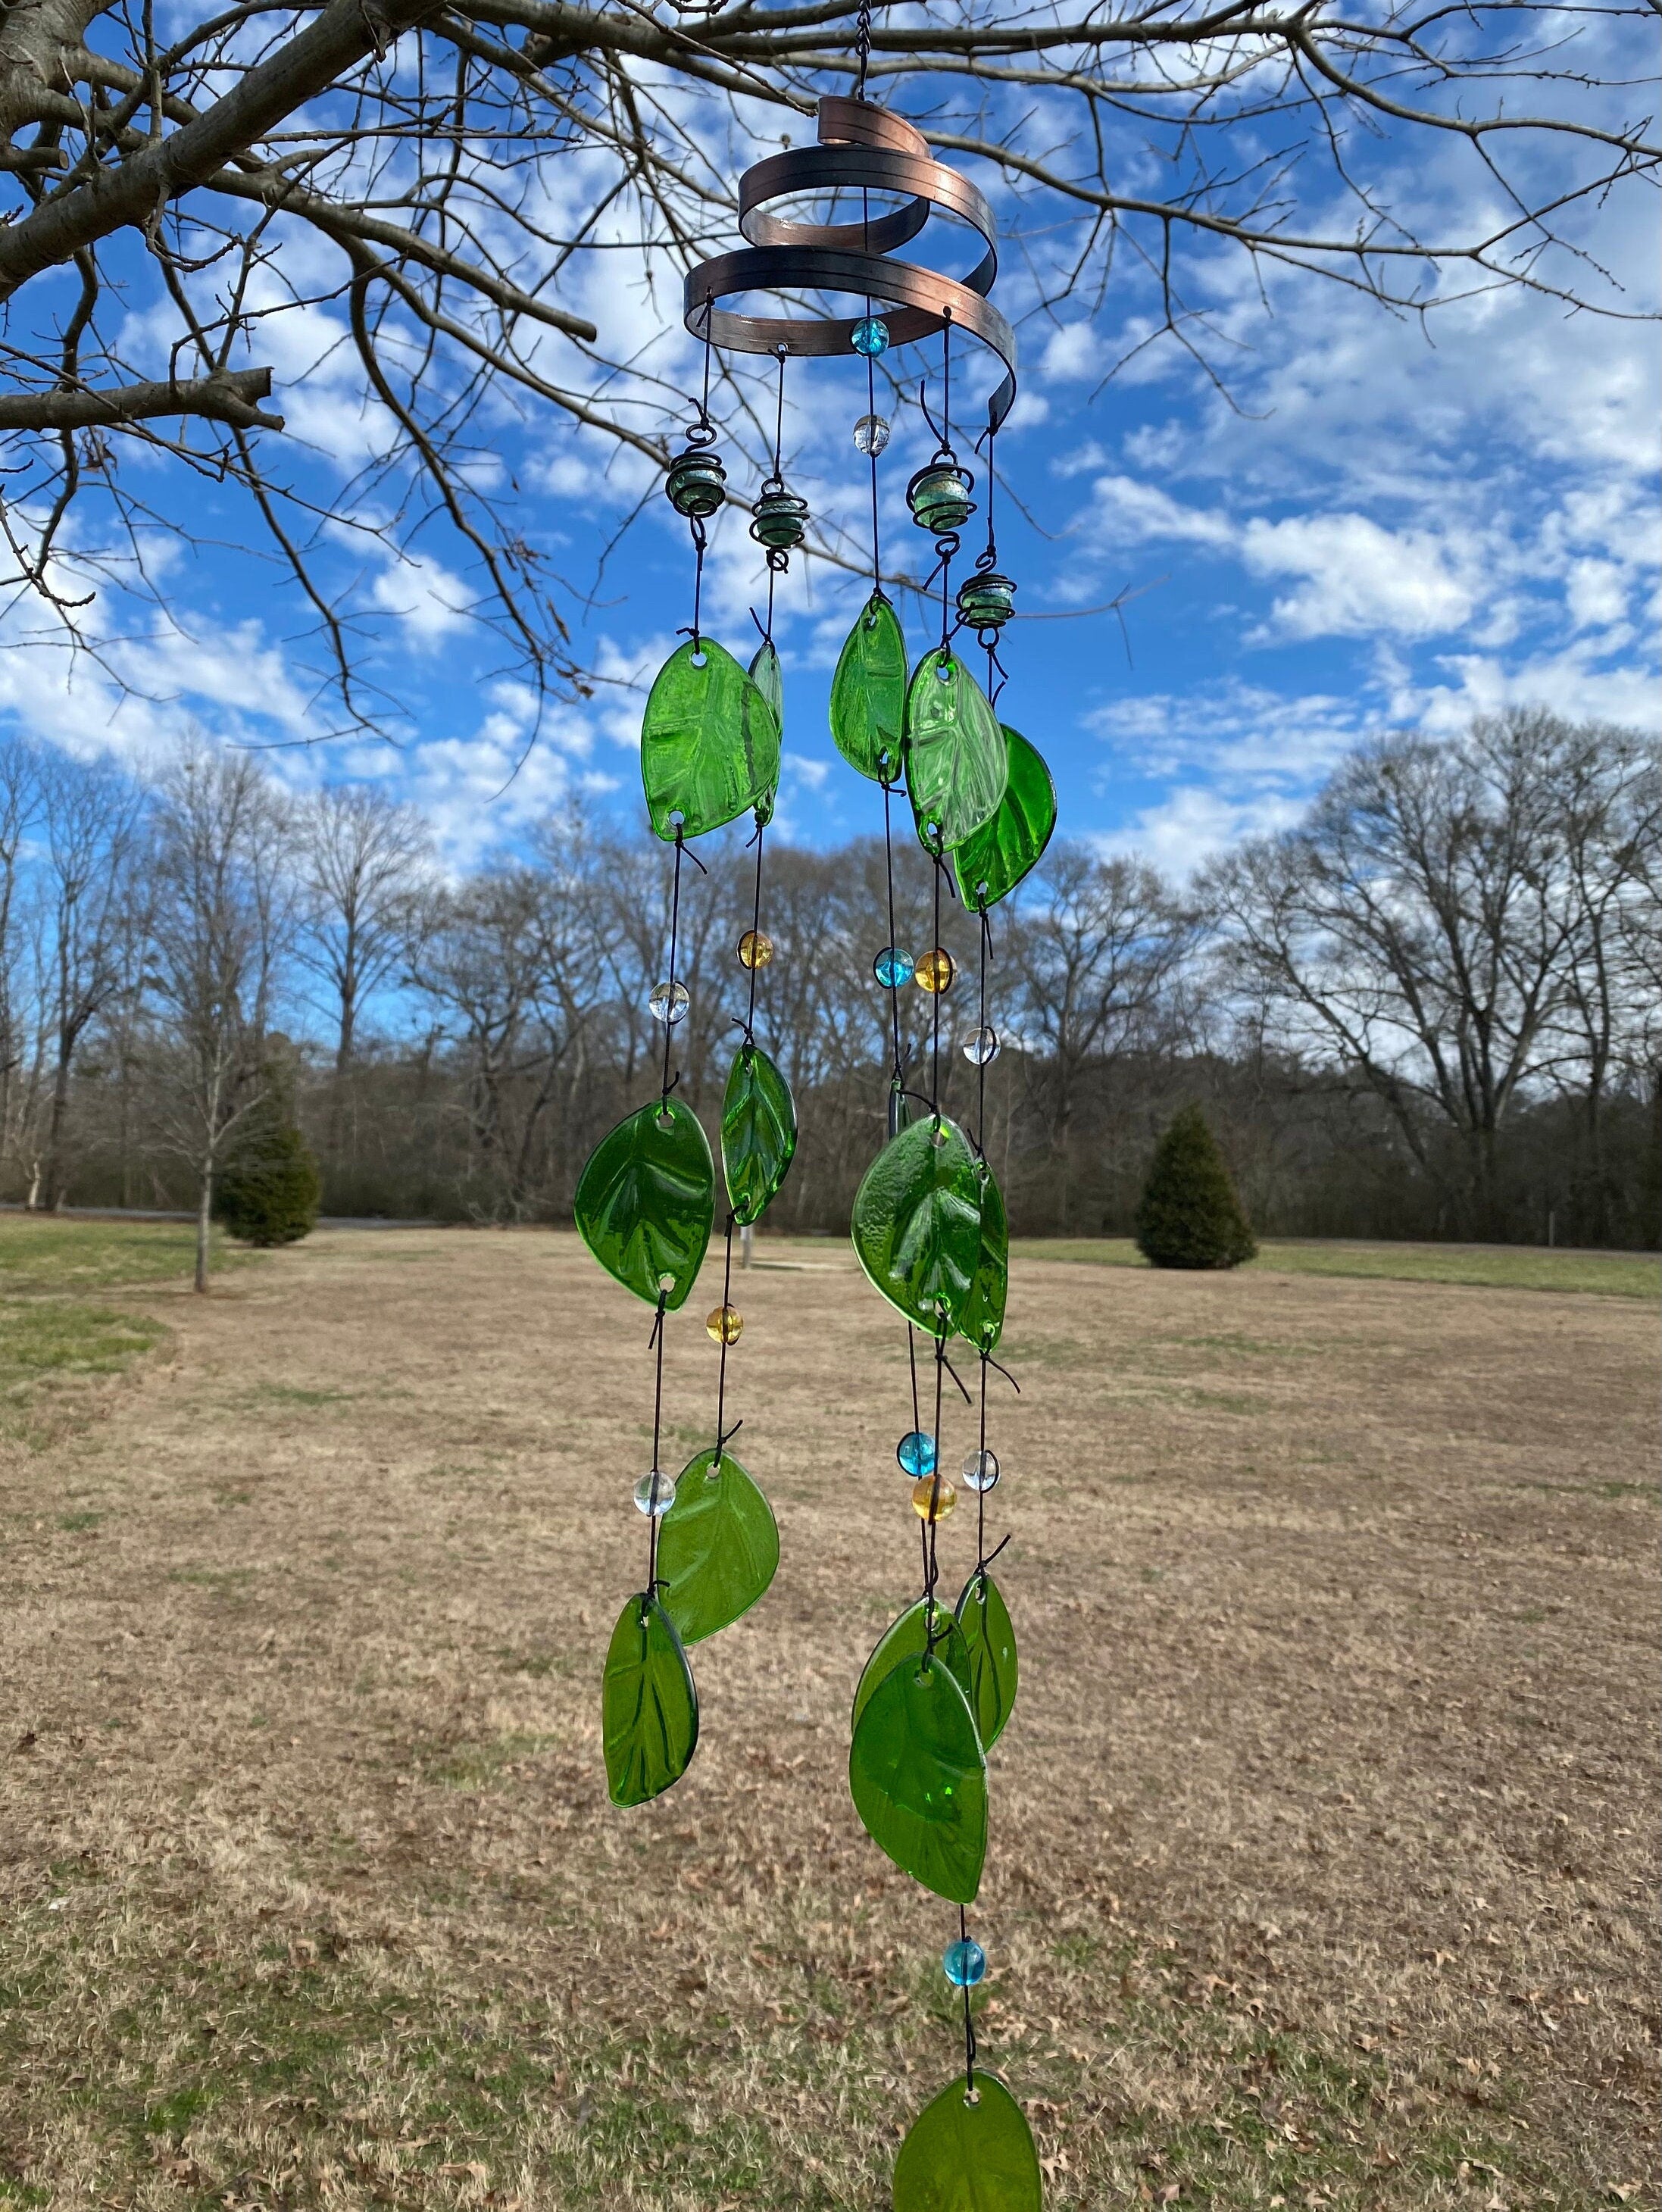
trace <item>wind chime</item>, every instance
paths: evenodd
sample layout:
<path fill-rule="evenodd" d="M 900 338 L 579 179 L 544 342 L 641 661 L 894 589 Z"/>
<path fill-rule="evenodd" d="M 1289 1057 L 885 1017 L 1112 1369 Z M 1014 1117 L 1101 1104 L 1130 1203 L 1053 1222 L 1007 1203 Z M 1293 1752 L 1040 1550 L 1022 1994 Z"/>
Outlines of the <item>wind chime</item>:
<path fill-rule="evenodd" d="M 969 1924 L 988 1844 L 987 1753 L 1007 1723 L 1018 1686 L 1015 1632 L 991 1568 L 1009 1537 L 990 1545 L 989 1506 L 1002 1472 L 989 1438 L 988 1383 L 1004 1328 L 1008 1274 L 1006 1207 L 986 1156 L 986 1072 L 1000 1046 L 988 1014 L 991 911 L 1036 864 L 1056 823 L 1055 793 L 1044 761 L 994 708 L 1004 680 L 997 650 L 1016 587 L 999 569 L 992 526 L 993 442 L 1016 396 L 1014 335 L 988 297 L 998 264 L 992 210 L 974 185 L 933 161 L 920 132 L 864 99 L 868 34 L 861 18 L 858 96 L 820 101 L 817 143 L 761 161 L 739 182 L 741 249 L 703 263 L 686 278 L 685 323 L 704 346 L 703 398 L 664 489 L 690 528 L 695 559 L 692 623 L 653 684 L 643 721 L 641 768 L 652 828 L 673 848 L 668 975 L 650 994 L 665 1033 L 658 1092 L 601 1142 L 576 1191 L 577 1224 L 600 1262 L 654 1310 L 653 1454 L 634 1492 L 649 1526 L 646 1584 L 622 1608 L 604 1665 L 603 1729 L 610 1796 L 622 1806 L 652 1798 L 685 1772 L 697 1744 L 697 1698 L 685 1650 L 754 1606 L 778 1565 L 778 1534 L 766 1498 L 728 1449 L 725 1360 L 743 1325 L 730 1302 L 732 1231 L 758 1218 L 788 1171 L 797 1133 L 789 1086 L 755 1041 L 755 977 L 774 952 L 762 929 L 762 842 L 779 781 L 784 688 L 773 634 L 774 582 L 806 534 L 807 510 L 781 476 L 785 363 L 793 357 L 855 353 L 867 363 L 867 406 L 852 434 L 870 470 L 873 587 L 841 652 L 831 688 L 831 728 L 840 752 L 883 791 L 888 906 L 872 973 L 888 1000 L 888 1140 L 858 1187 L 851 1233 L 864 1273 L 907 1323 L 912 1423 L 895 1449 L 920 1535 L 921 1594 L 881 1638 L 859 1677 L 851 1717 L 850 1792 L 866 1832 L 891 1860 L 957 1911 L 943 1969 L 963 2002 L 964 2067 L 909 2129 L 894 2172 L 895 2212 L 1039 2212 L 1043 2190 L 1028 2123 L 1004 2082 L 979 2064 L 971 1996 L 987 1965 Z M 714 1226 L 714 1160 L 696 1115 L 675 1095 L 674 1039 L 688 1003 L 676 969 L 682 877 L 691 841 L 750 811 L 756 823 L 754 919 L 736 948 L 749 999 L 723 1103 L 721 1146 L 728 1203 L 722 1297 L 705 1325 L 720 1350 L 713 1442 L 675 1477 L 660 1468 L 665 1324 L 690 1293 Z M 773 468 L 751 505 L 751 529 L 768 562 L 767 619 L 748 669 L 701 628 L 707 525 L 729 495 L 708 410 L 713 360 L 721 350 L 772 356 L 779 369 Z M 878 411 L 876 365 L 892 348 L 941 338 L 939 416 L 924 407 L 938 443 L 905 491 L 913 520 L 933 540 L 934 567 L 918 589 L 933 631 L 915 665 L 882 577 L 877 468 L 892 427 Z M 975 1500 L 975 1561 L 955 1606 L 940 1597 L 939 1533 L 960 1495 L 947 1470 L 943 1419 L 948 1377 L 969 1401 L 949 1352 L 960 1339 L 980 1361 L 975 1426 L 959 1480 Z M 940 942 L 943 889 L 980 922 L 977 1020 L 961 1048 L 978 1074 L 973 1133 L 943 1110 L 942 1057 L 956 964 Z M 988 346 L 1004 371 L 986 408 L 986 544 L 954 592 L 952 568 L 976 505 L 974 474 L 953 446 L 953 344 L 965 336 Z M 895 942 L 892 803 L 907 799 L 916 836 L 932 863 L 933 944 L 916 957 Z M 924 228 L 937 207 L 977 231 L 986 250 L 959 280 L 890 258 Z M 752 316 L 719 305 L 739 294 L 806 292 L 862 300 L 858 317 Z M 803 194 L 858 196 L 859 220 L 827 225 L 786 220 L 768 206 Z M 900 994 L 913 986 L 930 1000 L 926 1064 L 907 1066 Z M 985 689 L 962 656 L 967 635 L 987 658 Z"/>

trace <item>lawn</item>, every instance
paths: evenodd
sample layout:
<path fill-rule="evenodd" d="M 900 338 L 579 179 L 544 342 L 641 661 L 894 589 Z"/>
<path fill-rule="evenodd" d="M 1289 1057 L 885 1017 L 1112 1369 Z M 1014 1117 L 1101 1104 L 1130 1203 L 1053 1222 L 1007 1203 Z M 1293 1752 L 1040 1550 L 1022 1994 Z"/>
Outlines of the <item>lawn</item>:
<path fill-rule="evenodd" d="M 1265 1240 L 1248 1267 L 1253 1272 L 1435 1283 L 1484 1288 L 1586 1292 L 1655 1300 L 1662 1297 L 1662 1261 L 1653 1254 L 1554 1250 L 1547 1248 L 1400 1243 L 1374 1243 L 1317 1240 Z M 1036 1258 L 1143 1269 L 1148 1265 L 1131 1238 L 1017 1240 L 1016 1251 Z"/>
<path fill-rule="evenodd" d="M 836 1243 L 762 1244 L 769 1265 L 734 1277 L 747 1329 L 728 1366 L 728 1417 L 780 1518 L 780 1576 L 754 1614 L 695 1652 L 703 1735 L 689 1775 L 657 1804 L 623 1814 L 607 1804 L 597 1732 L 597 1675 L 613 1618 L 644 1574 L 645 1528 L 628 1496 L 652 1449 L 646 1318 L 565 1235 L 325 1231 L 192 1299 L 162 1280 L 120 1301 L 171 1329 L 170 1355 L 101 1383 L 100 1417 L 36 1449 L 0 1448 L 9 1575 L 2 1656 L 14 1729 L 0 1771 L 0 2206 L 517 2208 L 531 2212 L 876 2212 L 902 2127 L 962 2060 L 938 1957 L 956 1916 L 895 1872 L 862 1834 L 846 1792 L 846 1708 L 862 1658 L 915 1581 L 917 1536 L 892 1447 L 911 1417 L 904 1340 Z M 981 2053 L 1028 2106 L 1055 2212 L 1142 2205 L 1566 2212 L 1654 2203 L 1654 1316 L 1635 1299 L 1256 1270 L 1212 1277 L 1087 1267 L 1018 1255 L 993 1435 L 1008 1473 L 990 1502 L 1023 1659 L 1021 1701 L 992 1758 L 992 1850 L 972 1924 L 992 1962 L 976 2003 Z M 710 1437 L 716 1365 L 699 1295 L 668 1327 L 665 1425 L 688 1455 Z M 963 1511 L 941 1534 L 951 1589 L 974 1557 Z M 963 1411 L 949 1416 L 949 1458 L 972 1440 Z"/>
<path fill-rule="evenodd" d="M 195 1228 L 174 1223 L 118 1222 L 0 1213 L 0 1439 L 35 1443 L 88 1417 L 98 1403 L 97 1382 L 121 1375 L 168 1334 L 163 1320 L 112 1303 L 110 1295 L 135 1288 L 188 1288 L 194 1266 Z M 215 1265 L 240 1264 L 249 1255 L 215 1254 Z"/>

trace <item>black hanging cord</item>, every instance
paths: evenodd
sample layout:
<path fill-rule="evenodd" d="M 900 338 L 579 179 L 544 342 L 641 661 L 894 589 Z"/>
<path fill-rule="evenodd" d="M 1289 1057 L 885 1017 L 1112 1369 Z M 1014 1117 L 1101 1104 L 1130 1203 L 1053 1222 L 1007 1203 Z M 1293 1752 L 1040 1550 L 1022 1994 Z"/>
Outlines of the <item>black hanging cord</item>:
<path fill-rule="evenodd" d="M 732 1246 L 735 1216 L 730 1209 L 726 1222 L 722 1297 L 721 1301 L 722 1323 L 720 1336 L 715 1443 L 716 1464 L 719 1467 L 729 1433 L 725 1427 L 725 1381 L 729 1346 L 726 1325 L 726 1317 L 731 1302 L 731 1279 L 732 1261 Z M 734 1433 L 741 1424 L 735 1424 Z"/>
<path fill-rule="evenodd" d="M 785 367 L 788 349 L 781 343 L 775 349 L 779 368 L 775 440 L 773 445 L 772 477 L 763 487 L 764 494 L 773 489 L 782 489 L 782 437 L 785 392 Z M 764 637 L 770 644 L 773 640 L 775 588 L 778 576 L 788 562 L 788 553 L 769 548 L 767 556 L 767 613 Z"/>
<path fill-rule="evenodd" d="M 763 851 L 765 825 L 758 822 L 755 835 L 756 854 L 755 876 L 752 927 L 753 957 L 749 970 L 748 1004 L 743 1026 L 746 1046 L 754 1046 L 754 1022 L 756 998 L 758 967 L 754 957 L 755 941 L 760 935 Z"/>
<path fill-rule="evenodd" d="M 941 1012 L 943 990 L 937 988 L 932 993 L 931 1109 L 939 1116 L 939 1078 Z M 937 853 L 935 857 L 932 913 L 932 951 L 940 951 L 941 883 L 944 866 Z"/>
<path fill-rule="evenodd" d="M 663 1479 L 659 1467 L 662 1416 L 665 1310 L 669 1291 L 660 1290 L 652 1340 L 656 1347 L 656 1356 L 652 1474 L 652 1492 L 649 1517 L 649 1553 L 646 1590 L 649 1597 L 657 1587 L 656 1566 L 660 1516 L 657 1509 L 658 1484 Z"/>
<path fill-rule="evenodd" d="M 886 780 L 883 783 L 884 847 L 888 915 L 888 950 L 895 951 L 895 908 L 891 812 L 891 785 Z M 892 1052 L 891 1080 L 893 1085 L 904 1086 L 904 1073 L 899 1014 L 899 979 L 892 967 L 889 988 Z"/>
<path fill-rule="evenodd" d="M 978 2044 L 973 2024 L 970 1987 L 967 1982 L 961 1987 L 966 2059 L 966 2099 L 974 2096 L 974 2070 Z M 969 1942 L 966 1909 L 960 1905 L 960 1941 L 966 1943 Z"/>
<path fill-rule="evenodd" d="M 672 1085 L 670 1066 L 676 1022 L 676 963 L 678 949 L 678 916 L 682 853 L 685 849 L 682 826 L 677 823 L 675 832 L 675 857 L 672 884 L 668 997 L 665 1011 L 665 1031 L 660 1105 L 666 1105 Z"/>
<path fill-rule="evenodd" d="M 986 1093 L 987 1060 L 986 1056 L 987 1019 L 987 978 L 992 951 L 990 915 L 984 906 L 979 915 L 980 934 L 979 972 L 978 1051 L 983 1054 L 978 1066 L 977 1116 L 976 1146 L 982 1160 L 986 1162 Z"/>
<path fill-rule="evenodd" d="M 870 51 L 871 10 L 869 0 L 863 0 L 858 12 L 855 49 L 858 65 L 854 97 L 864 103 L 866 98 L 866 87 Z"/>
<path fill-rule="evenodd" d="M 951 416 L 950 349 L 952 322 L 950 308 L 943 310 L 943 384 L 942 447 L 950 456 Z M 949 548 L 943 538 L 941 542 L 943 549 L 940 562 L 942 622 L 941 648 L 943 653 L 949 649 L 950 633 L 949 608 L 949 579 L 951 559 L 958 546 L 956 533 L 953 532 Z"/>

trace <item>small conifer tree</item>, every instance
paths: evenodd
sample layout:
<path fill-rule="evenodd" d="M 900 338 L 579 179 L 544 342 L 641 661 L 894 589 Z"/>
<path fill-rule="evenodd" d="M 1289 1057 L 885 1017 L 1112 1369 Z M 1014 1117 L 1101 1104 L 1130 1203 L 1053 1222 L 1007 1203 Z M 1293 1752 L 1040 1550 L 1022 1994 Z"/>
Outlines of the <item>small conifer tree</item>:
<path fill-rule="evenodd" d="M 1226 1164 L 1198 1105 L 1180 1109 L 1159 1140 L 1134 1219 L 1137 1245 L 1147 1259 L 1156 1267 L 1205 1269 L 1230 1268 L 1254 1256 L 1257 1248 Z"/>
<path fill-rule="evenodd" d="M 305 1237 L 316 1224 L 322 1192 L 318 1166 L 298 1127 L 283 1115 L 259 1115 L 223 1171 L 217 1188 L 215 1212 L 229 1234 L 241 1242 L 264 1248 L 289 1243 Z"/>

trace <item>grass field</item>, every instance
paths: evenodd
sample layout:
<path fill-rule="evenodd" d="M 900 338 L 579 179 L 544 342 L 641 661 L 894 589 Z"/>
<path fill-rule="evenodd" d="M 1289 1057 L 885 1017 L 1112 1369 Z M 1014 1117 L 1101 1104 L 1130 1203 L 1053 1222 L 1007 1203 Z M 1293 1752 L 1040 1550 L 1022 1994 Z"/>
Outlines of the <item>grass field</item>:
<path fill-rule="evenodd" d="M 1252 1272 L 1437 1283 L 1484 1288 L 1586 1292 L 1662 1299 L 1662 1261 L 1652 1254 L 1551 1250 L 1541 1248 L 1401 1243 L 1392 1243 L 1265 1240 L 1248 1267 Z M 1132 1239 L 1031 1239 L 1017 1244 L 1017 1252 L 1036 1258 L 1115 1267 L 1147 1267 Z"/>
<path fill-rule="evenodd" d="M 776 1587 L 749 1618 L 696 1653 L 704 1739 L 683 1784 L 635 1813 L 607 1805 L 597 1735 L 597 1671 L 613 1617 L 644 1574 L 645 1529 L 627 1494 L 651 1452 L 647 1319 L 566 1236 L 335 1231 L 225 1275 L 205 1302 L 139 1237 L 134 1273 L 83 1243 L 63 1303 L 166 1331 L 165 1352 L 32 1385 L 81 1397 L 82 1416 L 0 1445 L 8 1576 L 0 1655 L 12 1720 L 0 1765 L 0 2207 L 516 2207 L 522 2212 L 877 2212 L 900 2130 L 962 2061 L 937 1960 L 956 1916 L 895 1873 L 862 1835 L 844 1783 L 846 1707 L 861 1659 L 915 1580 L 916 1532 L 891 1449 L 908 1416 L 904 1339 L 834 1242 L 773 1246 L 737 1286 L 748 1328 L 729 1367 L 742 1455 L 776 1503 L 784 1553 Z M 992 1962 L 977 2009 L 983 2057 L 1026 2102 L 1059 2207 L 1580 2208 L 1654 2204 L 1655 1314 L 1638 1298 L 1257 1270 L 1200 1278 L 1087 1265 L 1020 1254 L 993 1434 L 1009 1474 L 990 1503 L 1016 1534 L 998 1570 L 1022 1644 L 1022 1700 L 993 1757 L 993 1848 L 974 1925 Z M 699 1297 L 670 1324 L 665 1407 L 677 1447 L 708 1442 L 715 1376 Z M 59 1278 L 1 1223 L 0 1267 L 44 1310 Z M 962 1513 L 942 1532 L 949 1581 L 974 1559 Z"/>

